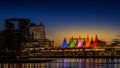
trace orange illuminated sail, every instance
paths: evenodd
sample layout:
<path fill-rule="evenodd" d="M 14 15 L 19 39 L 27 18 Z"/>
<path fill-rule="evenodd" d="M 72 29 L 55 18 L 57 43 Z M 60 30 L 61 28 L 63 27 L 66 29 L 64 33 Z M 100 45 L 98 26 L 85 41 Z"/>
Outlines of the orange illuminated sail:
<path fill-rule="evenodd" d="M 91 43 L 89 39 L 89 36 L 87 36 L 87 39 L 85 43 L 85 47 L 90 47 Z"/>

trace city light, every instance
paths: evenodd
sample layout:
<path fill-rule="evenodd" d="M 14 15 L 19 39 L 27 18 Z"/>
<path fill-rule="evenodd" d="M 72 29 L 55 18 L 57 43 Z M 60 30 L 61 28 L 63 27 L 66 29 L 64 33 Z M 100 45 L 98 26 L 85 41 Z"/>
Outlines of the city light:
<path fill-rule="evenodd" d="M 64 40 L 62 45 L 61 48 L 80 48 L 80 47 L 86 47 L 87 49 L 88 47 L 97 47 L 99 45 L 100 42 L 99 42 L 97 35 L 96 36 L 94 41 L 93 38 L 91 38 L 91 41 L 89 40 L 89 36 L 87 36 L 86 40 L 84 38 L 77 38 L 75 39 L 75 38 L 72 37 L 69 44 L 67 43 L 66 38 Z M 78 39 L 76 40 L 76 39 Z M 84 40 L 83 40 L 84 39 Z M 76 41 L 76 42 L 75 42 Z"/>

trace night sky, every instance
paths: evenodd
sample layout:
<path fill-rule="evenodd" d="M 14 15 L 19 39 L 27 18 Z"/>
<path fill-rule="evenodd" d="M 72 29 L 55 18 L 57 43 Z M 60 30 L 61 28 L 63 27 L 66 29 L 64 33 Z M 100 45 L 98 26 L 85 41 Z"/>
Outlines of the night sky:
<path fill-rule="evenodd" d="M 34 23 L 39 24 L 41 20 L 42 21 L 44 25 L 45 23 L 47 37 L 55 41 L 55 45 L 61 45 L 64 38 L 65 37 L 66 37 L 68 41 L 70 37 L 79 37 L 80 34 L 82 36 L 80 37 L 85 37 L 88 35 L 94 38 L 97 33 L 99 39 L 102 40 L 103 40 L 109 43 L 112 39 L 116 38 L 116 35 L 120 35 L 120 1 L 118 0 L 80 0 L 0 0 L 0 29 L 3 30 L 4 28 L 4 19 L 15 18 L 30 18 L 32 23 Z"/>

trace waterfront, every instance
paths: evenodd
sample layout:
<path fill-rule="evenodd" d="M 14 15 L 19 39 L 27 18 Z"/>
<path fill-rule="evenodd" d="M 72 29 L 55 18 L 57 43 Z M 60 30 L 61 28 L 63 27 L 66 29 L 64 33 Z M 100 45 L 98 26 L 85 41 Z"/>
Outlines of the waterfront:
<path fill-rule="evenodd" d="M 48 59 L 52 59 L 55 61 L 51 61 L 43 63 L 0 63 L 0 68 L 119 68 L 120 66 L 120 59 L 118 58 L 46 58 Z"/>

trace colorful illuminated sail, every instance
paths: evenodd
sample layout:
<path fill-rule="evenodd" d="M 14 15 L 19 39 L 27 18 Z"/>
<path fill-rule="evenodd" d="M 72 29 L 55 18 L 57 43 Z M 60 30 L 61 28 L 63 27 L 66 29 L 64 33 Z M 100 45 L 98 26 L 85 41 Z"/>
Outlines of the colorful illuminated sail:
<path fill-rule="evenodd" d="M 87 39 L 85 43 L 85 47 L 90 47 L 91 43 L 89 39 L 89 36 L 87 36 Z"/>
<path fill-rule="evenodd" d="M 74 48 L 75 46 L 75 41 L 74 43 L 73 36 L 72 38 L 69 45 L 71 47 L 69 48 Z"/>
<path fill-rule="evenodd" d="M 66 38 L 65 38 L 61 47 L 62 48 L 67 48 L 68 46 L 68 42 L 67 44 Z"/>
<path fill-rule="evenodd" d="M 96 34 L 96 37 L 92 45 L 94 47 L 96 47 L 98 44 L 98 39 Z"/>
<path fill-rule="evenodd" d="M 83 46 L 83 44 L 81 40 L 79 39 L 77 43 L 77 46 L 78 48 Z"/>

